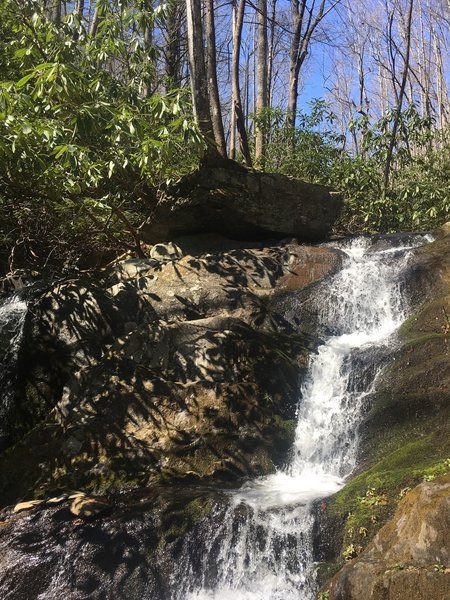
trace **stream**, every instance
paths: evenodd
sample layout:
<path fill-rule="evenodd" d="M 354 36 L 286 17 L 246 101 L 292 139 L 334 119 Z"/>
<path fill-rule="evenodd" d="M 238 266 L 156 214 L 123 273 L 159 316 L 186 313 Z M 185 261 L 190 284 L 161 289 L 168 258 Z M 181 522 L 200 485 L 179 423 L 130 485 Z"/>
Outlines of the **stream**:
<path fill-rule="evenodd" d="M 17 375 L 17 363 L 24 326 L 27 307 L 26 301 L 22 299 L 19 294 L 13 293 L 4 303 L 0 305 L 0 452 L 8 441 L 10 413 L 14 410 L 14 391 Z"/>

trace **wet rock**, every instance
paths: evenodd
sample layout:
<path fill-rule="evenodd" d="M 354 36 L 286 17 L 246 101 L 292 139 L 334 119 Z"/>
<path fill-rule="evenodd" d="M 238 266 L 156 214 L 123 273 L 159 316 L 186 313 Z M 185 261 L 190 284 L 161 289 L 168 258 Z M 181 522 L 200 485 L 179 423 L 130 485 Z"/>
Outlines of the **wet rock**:
<path fill-rule="evenodd" d="M 450 475 L 434 482 L 423 483 L 407 494 L 400 503 L 394 516 L 379 532 L 365 551 L 337 574 L 331 582 L 329 593 L 329 600 L 403 600 L 408 597 L 417 600 L 447 600 L 450 596 L 450 569 L 446 568 L 450 563 L 450 538 L 448 534 L 450 527 Z"/>
<path fill-rule="evenodd" d="M 120 496 L 116 503 L 111 503 L 111 509 L 98 518 L 81 519 L 70 513 L 66 505 L 44 508 L 34 512 L 32 518 L 0 512 L 0 598 L 7 600 L 54 600 L 63 596 L 75 600 L 101 600 L 107 598 L 118 600 L 169 600 L 173 591 L 170 575 L 175 565 L 179 577 L 183 577 L 183 564 L 180 558 L 180 545 L 202 539 L 204 533 L 220 522 L 221 515 L 226 507 L 226 494 L 210 489 L 191 489 L 185 486 L 152 488 L 131 494 Z"/>
<path fill-rule="evenodd" d="M 203 168 L 173 186 L 156 207 L 152 222 L 141 230 L 144 240 L 151 243 L 172 240 L 180 235 L 204 233 L 218 233 L 234 239 L 260 239 L 293 235 L 303 241 L 324 239 L 329 232 L 341 209 L 343 198 L 327 187 L 308 183 L 281 175 L 222 168 Z"/>

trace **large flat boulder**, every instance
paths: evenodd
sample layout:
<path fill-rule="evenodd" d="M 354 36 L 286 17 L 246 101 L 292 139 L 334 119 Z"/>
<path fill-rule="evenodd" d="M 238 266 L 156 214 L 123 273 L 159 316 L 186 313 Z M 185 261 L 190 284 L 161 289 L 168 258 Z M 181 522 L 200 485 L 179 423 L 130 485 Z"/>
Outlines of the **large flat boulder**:
<path fill-rule="evenodd" d="M 292 239 L 275 245 L 233 243 L 228 240 L 207 237 L 154 246 L 150 258 L 121 261 L 92 279 L 66 280 L 44 290 L 30 303 L 21 351 L 19 395 L 27 417 L 14 437 L 15 444 L 0 456 L 0 496 L 2 504 L 77 488 L 100 493 L 181 477 L 226 480 L 267 473 L 285 458 L 293 436 L 299 385 L 311 346 L 310 336 L 296 322 L 285 320 L 283 310 L 271 305 L 272 298 L 306 292 L 340 268 L 342 253 L 326 248 L 301 246 Z"/>
<path fill-rule="evenodd" d="M 151 221 L 141 231 L 144 240 L 151 243 L 170 240 L 180 235 L 214 232 L 236 239 L 262 239 L 271 237 L 295 236 L 303 241 L 316 241 L 325 239 L 339 215 L 342 205 L 342 197 L 325 186 L 308 183 L 279 174 L 271 174 L 237 169 L 204 167 L 170 188 L 158 203 Z"/>

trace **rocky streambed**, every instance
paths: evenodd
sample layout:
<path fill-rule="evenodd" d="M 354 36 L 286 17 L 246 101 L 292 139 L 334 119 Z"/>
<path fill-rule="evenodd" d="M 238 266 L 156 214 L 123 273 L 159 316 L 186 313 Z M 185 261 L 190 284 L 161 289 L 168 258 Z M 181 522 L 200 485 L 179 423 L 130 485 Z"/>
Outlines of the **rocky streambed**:
<path fill-rule="evenodd" d="M 230 491 L 250 478 L 267 475 L 286 462 L 294 437 L 299 391 L 311 353 L 329 332 L 319 328 L 317 293 L 324 293 L 327 281 L 343 266 L 344 252 L 332 248 L 299 244 L 296 240 L 244 243 L 206 234 L 154 246 L 148 259 L 121 260 L 97 274 L 52 283 L 17 298 L 24 311 L 17 354 L 3 357 L 3 364 L 16 370 L 4 409 L 0 466 L 0 593 L 7 600 L 51 599 L 64 594 L 71 598 L 172 599 L 176 580 L 188 576 L 183 563 L 189 546 L 191 570 L 202 563 L 200 541 L 226 517 Z M 353 477 L 338 494 L 318 504 L 314 556 L 321 564 L 322 598 L 403 600 L 401 589 L 422 590 L 409 598 L 448 599 L 448 537 L 432 533 L 448 526 L 448 486 L 450 373 L 448 360 L 450 265 L 450 233 L 443 227 L 435 242 L 417 249 L 403 284 L 416 311 L 401 329 L 396 350 L 369 400 L 362 426 L 358 464 Z M 427 513 L 433 526 L 423 517 L 424 527 L 401 530 L 395 524 Z M 417 536 L 427 552 L 407 554 Z M 369 543 L 383 524 L 391 518 L 400 500 L 397 516 Z M 396 535 L 403 543 L 390 543 L 388 535 Z M 245 523 L 247 510 L 243 504 L 239 511 Z M 218 565 L 210 563 L 211 579 Z M 343 566 L 330 585 L 327 581 Z"/>

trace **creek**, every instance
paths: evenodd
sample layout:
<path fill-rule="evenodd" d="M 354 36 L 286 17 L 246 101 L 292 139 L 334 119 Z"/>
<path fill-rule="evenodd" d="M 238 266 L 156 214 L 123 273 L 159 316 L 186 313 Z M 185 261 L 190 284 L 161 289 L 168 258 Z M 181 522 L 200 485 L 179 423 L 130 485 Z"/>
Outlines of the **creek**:
<path fill-rule="evenodd" d="M 11 414 L 15 409 L 15 396 L 14 391 L 17 375 L 17 365 L 20 349 L 27 308 L 27 304 L 18 293 L 13 293 L 0 307 L 0 451 L 6 444 L 8 440 L 10 431 L 10 418 Z"/>

